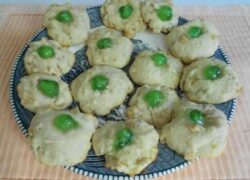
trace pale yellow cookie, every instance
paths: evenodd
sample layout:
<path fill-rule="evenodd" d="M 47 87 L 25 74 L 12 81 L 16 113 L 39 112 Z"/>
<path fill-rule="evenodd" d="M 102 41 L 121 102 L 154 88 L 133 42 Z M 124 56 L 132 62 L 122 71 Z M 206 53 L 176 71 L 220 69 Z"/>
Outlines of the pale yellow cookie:
<path fill-rule="evenodd" d="M 166 33 L 170 31 L 173 27 L 177 26 L 178 22 L 178 16 L 175 12 L 168 0 L 158 1 L 152 0 L 148 0 L 143 2 L 142 1 L 142 5 L 141 10 L 142 16 L 145 22 L 152 31 L 156 33 L 164 32 Z"/>
<path fill-rule="evenodd" d="M 169 89 L 165 87 L 155 86 L 145 86 L 138 88 L 129 103 L 129 106 L 126 112 L 128 119 L 140 119 L 145 121 L 148 123 L 153 125 L 158 129 L 163 128 L 161 127 L 169 121 L 170 121 L 173 108 L 178 104 L 179 100 L 179 98 L 174 90 Z"/>
<path fill-rule="evenodd" d="M 41 74 L 32 74 L 32 75 L 21 78 L 20 82 L 17 87 L 18 94 L 22 105 L 29 110 L 33 112 L 37 112 L 42 111 L 49 108 L 57 110 L 61 110 L 64 109 L 69 106 L 72 102 L 72 98 L 68 85 L 59 78 L 51 75 Z"/>
<path fill-rule="evenodd" d="M 242 87 L 239 81 L 238 77 L 236 73 L 231 66 L 220 60 L 213 58 L 208 58 L 206 59 L 199 59 L 195 62 L 185 67 L 183 71 L 183 75 L 180 82 L 180 87 L 184 92 L 188 99 L 197 102 L 209 103 L 214 104 L 223 103 L 240 95 L 242 91 Z"/>
<path fill-rule="evenodd" d="M 45 27 L 48 28 L 48 33 L 50 37 L 57 41 L 63 46 L 70 46 L 79 44 L 84 43 L 87 38 L 88 34 L 88 32 L 90 29 L 90 21 L 87 13 L 85 9 L 79 8 L 73 8 L 71 4 L 68 3 L 60 5 L 58 4 L 52 4 L 47 10 L 44 15 L 43 22 Z"/>
<path fill-rule="evenodd" d="M 140 53 L 136 58 L 131 66 L 130 65 L 129 73 L 133 81 L 140 85 L 158 85 L 168 87 L 173 89 L 177 87 L 182 74 L 183 65 L 181 61 L 179 59 L 175 58 L 169 54 L 166 53 L 161 51 L 153 51 L 147 50 L 140 52 Z"/>
<path fill-rule="evenodd" d="M 138 174 L 152 162 L 156 159 L 158 152 L 157 146 L 158 142 L 159 136 L 156 130 L 150 125 L 143 121 L 134 120 L 136 121 L 121 121 L 117 122 L 108 121 L 105 125 L 95 131 L 92 141 L 93 148 L 97 156 L 105 155 L 105 166 L 112 169 L 125 173 L 131 176 Z M 120 138 L 124 133 L 128 137 L 126 143 L 122 143 Z"/>
<path fill-rule="evenodd" d="M 92 66 L 97 65 L 108 65 L 120 68 L 122 68 L 128 64 L 130 60 L 130 57 L 132 53 L 133 47 L 131 40 L 125 37 L 118 31 L 111 29 L 106 28 L 103 28 L 96 30 L 90 34 L 87 43 L 88 48 L 86 54 L 87 52 L 88 59 L 90 63 Z"/>
<path fill-rule="evenodd" d="M 68 111 L 60 111 L 46 110 L 35 115 L 32 120 L 29 129 L 29 139 L 35 155 L 38 160 L 42 163 L 48 165 L 55 166 L 53 165 L 69 166 L 77 164 L 82 162 L 86 159 L 88 152 L 91 148 L 91 144 L 90 140 L 98 124 L 97 120 L 94 116 L 77 112 L 77 113 L 72 112 Z"/>
<path fill-rule="evenodd" d="M 24 60 L 25 69 L 28 74 L 41 73 L 53 75 L 58 76 L 60 76 L 70 71 L 71 67 L 73 66 L 75 61 L 75 57 L 74 54 L 67 49 L 62 47 L 59 43 L 53 40 L 47 40 L 46 38 L 42 38 L 42 40 L 33 42 L 30 45 L 25 55 Z"/>
<path fill-rule="evenodd" d="M 166 37 L 166 41 L 169 49 L 172 54 L 177 57 L 181 59 L 184 63 L 188 64 L 194 61 L 198 58 L 208 57 L 212 56 L 217 49 L 218 48 L 219 38 L 219 34 L 217 30 L 214 25 L 207 21 L 202 19 L 197 19 L 190 21 L 184 25 L 175 27 Z"/>
<path fill-rule="evenodd" d="M 216 157 L 220 155 L 226 147 L 227 141 L 228 128 L 227 121 L 225 114 L 221 111 L 217 109 L 212 105 L 207 105 L 197 104 L 190 102 L 182 102 L 174 111 L 171 122 L 167 124 L 162 128 L 160 136 L 161 142 L 168 145 L 172 149 L 178 153 L 184 156 L 185 159 L 189 160 L 193 160 L 198 157 Z"/>
<path fill-rule="evenodd" d="M 105 115 L 109 114 L 112 109 L 122 104 L 127 96 L 127 94 L 131 93 L 134 88 L 132 83 L 127 76 L 126 73 L 119 69 L 109 66 L 95 66 L 81 74 L 72 82 L 71 87 L 71 92 L 73 96 L 74 100 L 80 103 L 80 107 L 84 112 L 89 113 L 93 113 L 99 115 Z"/>
<path fill-rule="evenodd" d="M 144 31 L 146 27 L 141 16 L 140 6 L 140 2 L 139 1 L 129 0 L 106 0 L 104 4 L 102 6 L 100 11 L 102 16 L 103 22 L 107 27 L 116 29 L 123 32 L 126 37 L 132 38 L 137 32 Z"/>

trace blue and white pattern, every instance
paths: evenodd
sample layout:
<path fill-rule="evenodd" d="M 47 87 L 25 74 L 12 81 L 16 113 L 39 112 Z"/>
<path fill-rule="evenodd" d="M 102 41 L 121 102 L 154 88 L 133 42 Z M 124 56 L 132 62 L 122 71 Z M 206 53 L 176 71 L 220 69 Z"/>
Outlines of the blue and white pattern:
<path fill-rule="evenodd" d="M 85 162 L 74 166 L 65 168 L 83 175 L 105 180 L 122 179 L 146 179 L 164 175 L 174 172 L 190 164 L 190 162 L 186 161 L 183 157 L 179 155 L 165 145 L 159 144 L 159 153 L 157 159 L 152 163 L 141 173 L 134 177 L 130 177 L 122 173 L 105 168 L 104 165 L 105 160 L 103 156 L 96 156 L 91 149 Z M 25 136 L 28 137 L 28 128 L 31 120 L 34 114 L 23 107 L 20 102 L 16 88 L 20 80 L 26 73 L 24 67 L 24 56 L 29 46 L 30 42 L 39 40 L 43 37 L 48 37 L 47 30 L 44 28 L 35 34 L 27 43 L 16 58 L 16 62 L 13 68 L 10 81 L 10 87 L 9 91 L 10 101 L 14 115 L 18 125 Z M 70 84 L 76 76 L 77 77 L 81 73 L 87 70 L 90 66 L 87 60 L 86 53 L 86 47 L 84 47 L 75 53 L 76 62 L 71 71 L 62 77 L 62 80 Z M 105 119 L 114 120 L 121 119 L 124 115 L 124 110 L 126 109 L 128 101 L 131 95 L 121 106 L 113 110 L 111 114 L 107 116 L 98 117 L 101 123 L 105 123 Z M 232 118 L 236 105 L 236 98 L 225 103 L 216 105 L 216 107 L 223 111 L 226 114 L 229 124 Z M 99 11 L 100 7 L 92 7 L 87 10 L 91 21 L 91 29 L 103 25 Z M 152 49 L 140 40 L 133 40 L 133 41 L 135 47 L 132 56 L 132 61 L 139 52 L 146 49 Z M 220 46 L 213 56 L 229 64 L 230 63 L 227 57 Z M 180 17 L 179 20 L 179 25 L 183 24 L 188 21 Z M 74 102 L 71 106 L 72 108 L 78 104 Z M 124 67 L 124 71 L 128 71 L 128 67 Z"/>

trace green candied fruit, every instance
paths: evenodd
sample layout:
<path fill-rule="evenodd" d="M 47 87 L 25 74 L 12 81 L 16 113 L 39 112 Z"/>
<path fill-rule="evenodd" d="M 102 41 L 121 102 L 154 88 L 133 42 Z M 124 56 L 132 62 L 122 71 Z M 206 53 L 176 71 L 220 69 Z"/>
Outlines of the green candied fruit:
<path fill-rule="evenodd" d="M 202 28 L 201 28 L 197 26 L 191 26 L 188 30 L 187 34 L 189 38 L 196 38 L 203 34 L 203 32 Z"/>
<path fill-rule="evenodd" d="M 157 90 L 152 90 L 148 92 L 147 92 L 144 97 L 145 102 L 151 107 L 153 108 L 157 107 L 163 103 L 165 99 L 164 95 L 161 91 Z"/>
<path fill-rule="evenodd" d="M 54 81 L 55 80 L 50 80 L 40 79 L 38 82 L 38 83 L 37 87 L 40 92 L 44 95 L 51 98 L 56 97 L 58 96 L 59 92 L 59 86 L 58 82 Z"/>
<path fill-rule="evenodd" d="M 167 62 L 167 58 L 164 54 L 160 53 L 154 53 L 151 57 L 151 59 L 155 62 L 153 63 L 157 66 L 162 66 L 166 64 Z"/>
<path fill-rule="evenodd" d="M 79 125 L 78 122 L 74 120 L 74 119 L 71 115 L 67 114 L 61 114 L 57 116 L 56 117 L 54 120 L 54 125 L 55 127 L 63 132 L 66 132 L 76 128 L 80 126 Z"/>
<path fill-rule="evenodd" d="M 169 21 L 171 20 L 173 16 L 173 12 L 171 7 L 164 5 L 165 6 L 160 6 L 160 8 L 156 10 L 158 17 L 163 21 Z"/>
<path fill-rule="evenodd" d="M 103 49 L 110 48 L 111 47 L 113 43 L 112 39 L 108 38 L 102 38 L 104 39 L 100 39 L 97 43 L 98 50 L 99 49 Z"/>
<path fill-rule="evenodd" d="M 107 86 L 109 81 L 108 78 L 102 75 L 97 75 L 95 76 L 91 79 L 91 83 L 92 89 L 97 91 L 101 91 L 105 90 Z"/>
<path fill-rule="evenodd" d="M 204 116 L 202 112 L 196 109 L 194 109 L 189 112 L 189 117 L 195 124 L 204 125 L 204 124 L 205 119 Z"/>
<path fill-rule="evenodd" d="M 56 16 L 57 21 L 64 23 L 69 23 L 73 21 L 73 16 L 70 11 L 65 10 L 60 12 L 56 15 Z"/>
<path fill-rule="evenodd" d="M 114 146 L 115 150 L 119 150 L 123 148 L 127 145 L 131 144 L 133 141 L 134 136 L 132 131 L 128 128 L 123 128 L 119 130 L 116 133 L 116 137 L 114 142 Z"/>
<path fill-rule="evenodd" d="M 51 58 L 55 56 L 55 52 L 53 48 L 49 46 L 45 45 L 44 45 L 40 47 L 39 47 L 37 51 L 38 54 L 41 58 L 46 59 Z"/>
<path fill-rule="evenodd" d="M 133 7 L 129 5 L 124 5 L 126 6 L 121 6 L 119 9 L 120 16 L 122 19 L 126 19 L 130 17 L 133 11 Z"/>
<path fill-rule="evenodd" d="M 220 78 L 221 74 L 221 71 L 219 67 L 210 65 L 208 66 L 204 69 L 204 77 L 209 80 L 214 80 Z"/>

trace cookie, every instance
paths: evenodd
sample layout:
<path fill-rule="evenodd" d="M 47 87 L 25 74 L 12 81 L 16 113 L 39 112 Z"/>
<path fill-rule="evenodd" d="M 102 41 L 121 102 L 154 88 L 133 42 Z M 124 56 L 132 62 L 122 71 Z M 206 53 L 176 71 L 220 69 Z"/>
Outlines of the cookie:
<path fill-rule="evenodd" d="M 60 5 L 58 4 L 52 4 L 47 10 L 44 15 L 43 21 L 44 25 L 48 30 L 48 35 L 58 42 L 63 46 L 67 46 L 77 45 L 85 42 L 87 38 L 88 34 L 88 32 L 90 29 L 90 21 L 87 13 L 85 9 L 83 9 L 73 8 L 71 4 L 68 3 Z"/>
<path fill-rule="evenodd" d="M 132 38 L 137 32 L 144 31 L 146 27 L 141 16 L 140 7 L 140 3 L 139 1 L 129 0 L 118 0 L 120 1 L 114 0 L 106 0 L 104 4 L 102 5 L 101 10 L 100 10 L 103 22 L 107 27 L 117 29 L 115 30 L 122 31 L 124 35 L 130 38 Z"/>
<path fill-rule="evenodd" d="M 128 119 L 139 119 L 143 120 L 152 125 L 158 129 L 163 128 L 161 127 L 169 121 L 170 121 L 173 108 L 178 104 L 179 100 L 179 98 L 174 90 L 169 89 L 165 87 L 155 86 L 144 86 L 137 89 L 136 92 L 131 99 L 129 103 L 129 106 L 126 112 Z"/>
<path fill-rule="evenodd" d="M 188 99 L 196 102 L 216 104 L 221 103 L 227 102 L 227 101 L 236 97 L 242 93 L 242 87 L 240 83 L 236 73 L 231 66 L 220 60 L 213 58 L 205 58 L 203 59 L 199 59 L 195 62 L 185 67 L 183 71 L 183 75 L 180 82 L 180 87 L 184 92 Z"/>
<path fill-rule="evenodd" d="M 159 136 L 156 130 L 150 125 L 143 121 L 135 120 L 137 121 L 109 121 L 102 126 L 101 128 L 97 129 L 93 136 L 92 143 L 93 148 L 97 156 L 104 155 L 105 157 L 105 166 L 111 169 L 117 170 L 132 176 L 136 175 L 140 172 L 156 159 L 158 151 L 157 147 Z"/>
<path fill-rule="evenodd" d="M 154 0 L 149 0 L 142 2 L 141 12 L 145 23 L 148 25 L 149 29 L 156 33 L 164 32 L 166 33 L 170 31 L 173 27 L 177 26 L 178 22 L 178 16 L 176 15 L 172 6 L 168 1 L 158 1 L 158 2 Z"/>
<path fill-rule="evenodd" d="M 75 61 L 75 57 L 74 54 L 67 49 L 62 47 L 59 43 L 53 40 L 49 40 L 45 38 L 42 38 L 42 40 L 33 42 L 30 45 L 25 55 L 24 60 L 25 69 L 28 74 L 40 73 L 53 75 L 58 76 L 60 76 L 70 71 L 71 67 L 73 66 Z"/>
<path fill-rule="evenodd" d="M 181 61 L 178 59 L 171 56 L 171 55 L 161 51 L 153 51 L 148 50 L 140 52 L 140 53 L 136 58 L 131 66 L 130 65 L 129 74 L 133 81 L 140 85 L 156 85 L 165 86 L 173 89 L 177 87 L 182 74 L 183 65 Z"/>
<path fill-rule="evenodd" d="M 42 111 L 49 108 L 57 110 L 61 110 L 64 109 L 69 106 L 72 102 L 72 96 L 71 96 L 69 88 L 67 84 L 57 77 L 51 75 L 41 74 L 32 74 L 32 75 L 21 78 L 20 82 L 17 87 L 18 94 L 22 105 L 29 110 L 33 112 L 37 112 Z"/>
<path fill-rule="evenodd" d="M 90 63 L 92 66 L 99 65 L 107 65 L 122 68 L 128 64 L 129 63 L 131 54 L 132 54 L 133 46 L 132 42 L 127 38 L 125 37 L 118 31 L 106 28 L 102 28 L 97 30 L 96 30 L 90 34 L 87 43 L 88 48 L 86 54 L 87 52 L 88 59 Z"/>
<path fill-rule="evenodd" d="M 168 146 L 179 154 L 183 155 L 186 160 L 193 160 L 198 157 L 216 157 L 220 155 L 226 147 L 227 141 L 228 128 L 227 121 L 225 114 L 221 111 L 217 109 L 212 105 L 201 104 L 197 104 L 190 102 L 185 101 L 181 103 L 174 111 L 171 122 L 165 125 L 162 129 L 160 134 L 160 138 L 161 142 L 168 145 Z"/>
<path fill-rule="evenodd" d="M 188 64 L 194 61 L 199 58 L 203 58 L 212 56 L 215 52 L 217 49 L 219 41 L 219 34 L 217 30 L 214 25 L 207 21 L 202 19 L 195 19 L 181 26 L 178 26 L 173 29 L 166 37 L 166 41 L 169 49 L 172 54 L 176 57 L 180 58 L 184 63 Z"/>
<path fill-rule="evenodd" d="M 119 69 L 109 66 L 95 66 L 92 68 L 79 75 L 72 83 L 71 86 L 71 92 L 75 101 L 79 102 L 81 110 L 87 113 L 95 114 L 100 115 L 105 115 L 109 114 L 112 109 L 122 104 L 129 93 L 133 91 L 134 88 L 132 83 L 127 76 L 126 73 Z"/>
<path fill-rule="evenodd" d="M 29 139 L 35 155 L 38 160 L 42 163 L 48 165 L 55 166 L 53 165 L 69 166 L 77 164 L 86 160 L 87 154 L 91 147 L 91 138 L 98 124 L 97 120 L 94 116 L 77 112 L 61 111 L 46 110 L 35 115 L 32 120 L 29 129 Z"/>

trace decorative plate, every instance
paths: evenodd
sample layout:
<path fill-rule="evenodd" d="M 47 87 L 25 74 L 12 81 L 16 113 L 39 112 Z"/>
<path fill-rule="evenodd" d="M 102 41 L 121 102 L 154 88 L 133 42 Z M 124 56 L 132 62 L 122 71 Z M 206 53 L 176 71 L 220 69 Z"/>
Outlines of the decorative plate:
<path fill-rule="evenodd" d="M 87 158 L 83 163 L 70 167 L 64 167 L 70 170 L 83 175 L 105 180 L 116 179 L 146 179 L 164 175 L 171 173 L 188 165 L 190 162 L 186 161 L 183 157 L 179 155 L 165 145 L 159 144 L 159 153 L 157 159 L 142 172 L 134 177 L 130 177 L 124 174 L 104 167 L 104 157 L 100 156 L 99 157 L 94 154 L 93 150 L 90 150 Z M 10 101 L 14 115 L 18 125 L 25 136 L 28 137 L 28 129 L 32 118 L 34 114 L 23 107 L 20 102 L 16 88 L 21 78 L 26 75 L 24 64 L 24 56 L 31 42 L 39 40 L 43 37 L 48 37 L 47 31 L 44 27 L 32 37 L 31 40 L 26 43 L 16 59 L 16 62 L 13 68 L 10 81 L 10 87 L 9 91 Z M 132 56 L 132 61 L 139 52 L 146 49 L 160 49 L 164 48 L 164 40 L 163 35 L 154 35 L 150 33 L 141 33 L 132 40 L 135 47 Z M 82 47 L 77 47 L 69 48 L 75 52 L 76 62 L 70 72 L 62 76 L 62 80 L 70 84 L 79 74 L 87 70 L 90 66 L 85 53 L 86 49 L 86 46 Z M 111 114 L 107 116 L 98 117 L 101 123 L 105 123 L 105 119 L 119 120 L 124 117 L 124 111 L 126 108 L 129 97 L 128 97 L 124 104 L 113 110 Z M 87 9 L 90 19 L 92 29 L 103 25 L 99 11 L 101 6 L 96 7 L 92 7 Z M 236 104 L 236 98 L 225 103 L 216 105 L 217 108 L 223 111 L 226 114 L 229 124 L 232 119 Z M 229 64 L 230 63 L 227 57 L 220 46 L 213 56 Z M 186 19 L 179 17 L 179 25 L 186 23 Z M 78 103 L 73 103 L 70 108 L 76 106 Z M 127 71 L 129 65 L 122 70 Z M 177 90 L 179 95 L 182 96 L 181 92 Z"/>

